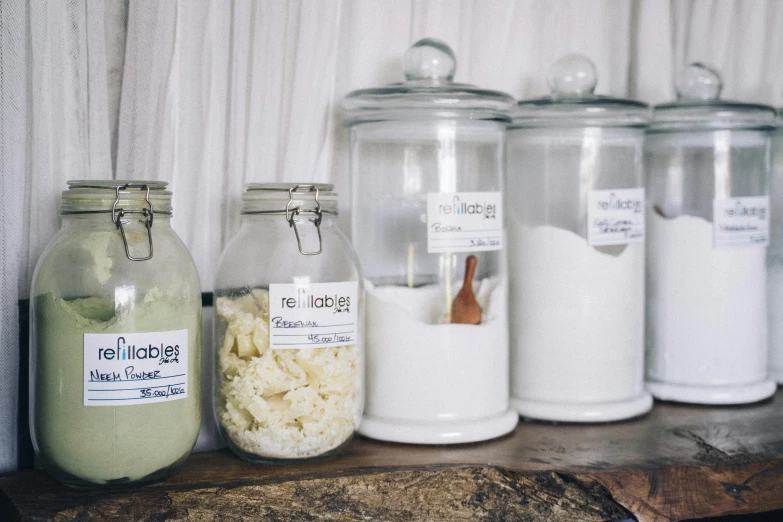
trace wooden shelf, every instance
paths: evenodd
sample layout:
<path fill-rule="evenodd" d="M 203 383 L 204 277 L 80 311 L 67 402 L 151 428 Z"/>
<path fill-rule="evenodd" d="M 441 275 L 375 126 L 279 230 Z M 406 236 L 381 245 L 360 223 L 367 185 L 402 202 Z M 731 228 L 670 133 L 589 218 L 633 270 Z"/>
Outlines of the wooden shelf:
<path fill-rule="evenodd" d="M 745 407 L 707 408 L 661 403 L 642 419 L 605 425 L 557 425 L 525 421 L 508 437 L 485 443 L 445 447 L 431 447 L 385 444 L 357 437 L 342 456 L 321 462 L 284 466 L 266 466 L 244 463 L 225 451 L 195 455 L 168 481 L 132 490 L 104 491 L 73 490 L 58 485 L 40 470 L 0 475 L 0 520 L 88 520 L 110 518 L 210 520 L 221 517 L 228 519 L 315 520 L 537 520 L 581 521 L 637 519 L 641 521 L 677 520 L 731 514 L 748 514 L 783 509 L 783 391 L 772 400 Z"/>

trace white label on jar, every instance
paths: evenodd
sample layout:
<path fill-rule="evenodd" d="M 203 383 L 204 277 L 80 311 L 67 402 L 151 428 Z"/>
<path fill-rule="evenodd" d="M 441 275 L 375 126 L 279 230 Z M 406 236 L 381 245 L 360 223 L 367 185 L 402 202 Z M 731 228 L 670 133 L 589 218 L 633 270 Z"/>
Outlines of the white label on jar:
<path fill-rule="evenodd" d="M 643 188 L 632 188 L 628 189 L 602 190 L 593 190 L 588 192 L 588 210 L 587 214 L 588 226 L 588 244 L 595 246 L 618 245 L 643 241 L 645 229 L 645 216 L 644 211 L 645 193 Z"/>
<path fill-rule="evenodd" d="M 269 315 L 270 327 L 270 348 L 275 349 L 294 349 L 320 347 L 335 347 L 355 344 L 357 339 L 358 325 L 358 281 L 345 282 L 297 284 L 270 284 L 270 311 Z"/>
<path fill-rule="evenodd" d="M 188 329 L 174 331 L 108 334 L 84 334 L 84 406 L 121 406 L 165 402 L 187 398 L 188 392 Z"/>
<path fill-rule="evenodd" d="M 503 200 L 501 192 L 461 192 L 457 193 L 428 193 L 427 207 L 428 253 L 444 253 L 490 251 L 501 250 L 503 246 Z"/>
<path fill-rule="evenodd" d="M 752 245 L 769 245 L 769 196 L 755 196 L 753 197 L 715 198 L 713 202 L 713 244 L 715 248 L 740 247 Z"/>

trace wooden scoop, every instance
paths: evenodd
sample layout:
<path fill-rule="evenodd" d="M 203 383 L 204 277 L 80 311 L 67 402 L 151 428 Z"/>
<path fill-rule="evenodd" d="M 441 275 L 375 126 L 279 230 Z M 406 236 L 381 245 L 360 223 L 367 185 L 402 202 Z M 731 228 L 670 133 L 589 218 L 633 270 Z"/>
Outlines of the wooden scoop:
<path fill-rule="evenodd" d="M 475 255 L 469 255 L 466 260 L 466 266 L 464 280 L 462 287 L 453 301 L 451 312 L 451 324 L 470 324 L 477 325 L 481 323 L 482 315 L 482 311 L 480 306 L 477 301 L 473 291 L 472 284 L 478 261 Z"/>

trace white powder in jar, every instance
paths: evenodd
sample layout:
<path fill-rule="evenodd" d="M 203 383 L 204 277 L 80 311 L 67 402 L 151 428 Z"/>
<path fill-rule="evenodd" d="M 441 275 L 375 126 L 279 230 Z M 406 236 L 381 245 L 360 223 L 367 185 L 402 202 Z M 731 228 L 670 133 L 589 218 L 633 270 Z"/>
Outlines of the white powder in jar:
<path fill-rule="evenodd" d="M 444 297 L 442 287 L 434 285 L 412 288 L 397 286 L 375 287 L 366 281 L 367 301 L 367 390 L 365 414 L 378 418 L 421 421 L 437 421 L 479 419 L 505 413 L 508 408 L 508 351 L 506 305 L 506 285 L 495 276 L 474 283 L 474 292 L 482 309 L 482 321 L 480 325 L 442 324 Z M 458 289 L 462 282 L 454 282 Z"/>
<path fill-rule="evenodd" d="M 765 379 L 767 372 L 767 326 L 765 248 L 761 245 L 713 249 L 713 224 L 703 218 L 683 215 L 673 219 L 664 218 L 656 212 L 648 212 L 648 243 L 647 378 L 651 381 L 701 386 L 754 383 Z"/>
<path fill-rule="evenodd" d="M 644 327 L 644 244 L 639 242 L 626 244 L 618 256 L 604 253 L 589 245 L 585 238 L 565 229 L 551 226 L 526 227 L 511 219 L 509 231 L 512 251 L 510 256 L 511 298 L 512 396 L 521 400 L 570 403 L 586 403 L 633 400 L 643 395 Z"/>

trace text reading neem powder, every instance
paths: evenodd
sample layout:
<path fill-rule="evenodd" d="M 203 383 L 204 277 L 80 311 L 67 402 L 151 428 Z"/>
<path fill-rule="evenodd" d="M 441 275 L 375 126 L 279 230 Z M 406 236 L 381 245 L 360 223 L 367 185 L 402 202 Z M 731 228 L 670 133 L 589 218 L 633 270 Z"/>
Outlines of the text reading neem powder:
<path fill-rule="evenodd" d="M 174 331 L 109 334 L 84 334 L 84 406 L 118 406 L 154 403 L 187 398 L 188 346 L 188 329 Z"/>

